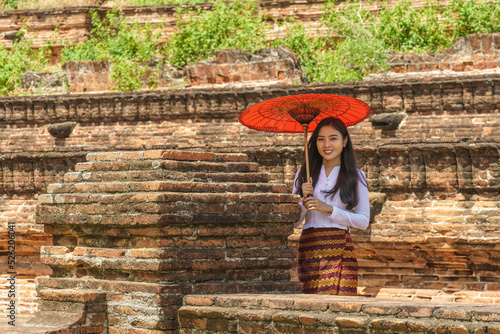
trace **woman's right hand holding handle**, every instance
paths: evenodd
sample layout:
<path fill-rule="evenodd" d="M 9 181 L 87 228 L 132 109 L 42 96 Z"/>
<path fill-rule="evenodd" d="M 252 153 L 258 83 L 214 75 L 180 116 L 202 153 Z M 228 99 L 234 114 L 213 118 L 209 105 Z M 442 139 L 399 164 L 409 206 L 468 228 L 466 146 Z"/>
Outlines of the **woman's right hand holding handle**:
<path fill-rule="evenodd" d="M 303 182 L 301 189 L 302 187 L 303 198 L 312 197 L 313 195 L 314 190 L 312 184 L 312 178 L 310 178 L 310 182 L 304 183 Z"/>

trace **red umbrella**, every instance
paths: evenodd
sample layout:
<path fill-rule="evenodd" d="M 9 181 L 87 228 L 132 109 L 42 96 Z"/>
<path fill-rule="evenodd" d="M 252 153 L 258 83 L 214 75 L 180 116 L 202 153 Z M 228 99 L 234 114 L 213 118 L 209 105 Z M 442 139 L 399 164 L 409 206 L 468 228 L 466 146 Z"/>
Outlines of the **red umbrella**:
<path fill-rule="evenodd" d="M 249 128 L 261 131 L 285 133 L 294 133 L 303 132 L 304 134 L 307 180 L 310 179 L 307 143 L 307 132 L 312 132 L 320 121 L 325 118 L 333 116 L 342 120 L 347 127 L 358 123 L 367 117 L 370 112 L 370 107 L 364 102 L 354 98 L 343 96 L 327 94 L 304 94 L 302 95 L 294 95 L 281 97 L 261 102 L 246 109 L 239 117 L 239 122 Z"/>

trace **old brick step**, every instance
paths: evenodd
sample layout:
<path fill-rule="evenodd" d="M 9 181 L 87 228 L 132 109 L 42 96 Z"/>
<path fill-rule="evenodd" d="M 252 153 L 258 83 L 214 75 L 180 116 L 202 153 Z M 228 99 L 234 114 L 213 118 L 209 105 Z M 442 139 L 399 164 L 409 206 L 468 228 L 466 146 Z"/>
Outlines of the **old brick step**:
<path fill-rule="evenodd" d="M 220 280 L 225 278 L 218 274 L 219 280 L 215 281 L 210 278 L 205 281 L 192 282 L 180 280 L 174 283 L 155 283 L 140 281 L 124 281 L 104 279 L 98 279 L 88 276 L 80 278 L 72 277 L 41 277 L 37 278 L 37 285 L 40 291 L 46 290 L 50 291 L 59 290 L 74 289 L 83 291 L 94 290 L 98 290 L 101 292 L 111 292 L 108 296 L 116 295 L 117 290 L 134 294 L 134 298 L 124 302 L 132 304 L 136 304 L 138 295 L 151 295 L 162 294 L 165 299 L 165 305 L 182 305 L 182 296 L 190 293 L 201 294 L 206 294 L 216 291 L 220 293 L 255 293 L 264 292 L 267 287 L 269 291 L 280 291 L 284 293 L 296 293 L 298 290 L 298 283 L 292 282 L 280 281 L 257 282 L 233 281 L 230 285 Z"/>
<path fill-rule="evenodd" d="M 156 249 L 133 249 L 129 251 L 122 249 L 97 249 L 90 247 L 76 247 L 72 253 L 64 246 L 55 246 L 43 251 L 41 257 L 43 263 L 52 267 L 61 267 L 66 271 L 71 271 L 72 266 L 87 269 L 95 269 L 101 272 L 108 271 L 118 271 L 137 272 L 141 271 L 158 272 L 189 272 L 190 280 L 197 276 L 201 277 L 208 272 L 220 272 L 222 276 L 225 271 L 242 270 L 241 277 L 253 271 L 263 274 L 262 267 L 275 271 L 273 275 L 277 275 L 280 268 L 286 277 L 289 269 L 295 261 L 295 253 L 286 249 L 279 249 L 279 244 L 271 238 L 264 240 L 259 238 L 249 239 L 233 239 L 226 252 L 222 247 L 211 247 L 206 244 L 211 243 L 217 245 L 218 240 L 204 240 L 205 246 L 162 250 Z M 252 246 L 255 250 L 254 255 L 251 248 L 245 252 L 240 248 Z M 268 257 L 262 260 L 263 253 L 267 253 Z M 255 276 L 254 272 L 247 277 Z M 188 258 L 194 255 L 198 258 Z M 113 258 L 111 254 L 117 255 Z M 262 249 L 257 249 L 258 245 Z"/>
<path fill-rule="evenodd" d="M 275 252 L 269 249 L 269 244 L 264 248 L 260 249 L 259 247 L 267 244 L 262 238 L 269 238 L 273 239 L 278 235 L 290 233 L 291 229 L 290 225 L 284 224 L 279 225 L 266 222 L 249 226 L 245 224 L 234 226 L 230 221 L 226 224 L 215 226 L 211 224 L 191 224 L 183 226 L 175 226 L 164 224 L 164 226 L 148 226 L 138 225 L 141 221 L 135 225 L 125 226 L 121 225 L 109 226 L 111 225 L 97 226 L 90 224 L 46 226 L 47 231 L 53 235 L 56 244 L 63 244 L 70 248 L 75 247 L 107 247 L 119 249 L 143 249 L 160 248 L 168 254 L 172 254 L 172 258 L 180 258 L 171 248 L 186 250 L 186 254 L 196 254 L 201 247 L 211 251 L 218 252 L 225 247 L 225 255 L 229 258 L 275 258 L 277 254 L 282 257 L 286 255 L 295 254 L 295 249 L 288 248 L 284 240 L 282 247 L 278 247 L 279 250 Z M 203 258 L 209 256 L 215 256 L 210 254 L 199 255 Z M 131 217 L 128 222 L 136 223 Z M 44 252 L 49 252 L 48 248 L 44 248 Z M 121 238 L 117 238 L 118 234 Z"/>
<path fill-rule="evenodd" d="M 65 174 L 64 181 L 69 183 L 74 182 L 109 182 L 118 181 L 122 182 L 139 181 L 151 181 L 166 180 L 202 182 L 245 182 L 243 183 L 255 182 L 260 183 L 269 181 L 269 174 L 262 172 L 243 173 L 243 172 L 228 173 L 220 172 L 191 172 L 157 169 L 144 170 L 110 171 L 78 172 L 69 172 Z"/>
<path fill-rule="evenodd" d="M 179 311 L 180 332 L 184 334 L 193 333 L 257 333 L 302 333 L 306 334 L 347 333 L 489 333 L 500 333 L 500 314 L 497 306 L 470 304 L 438 303 L 376 299 L 352 297 L 309 295 L 190 295 L 185 297 L 185 304 Z"/>
<path fill-rule="evenodd" d="M 84 290 L 60 289 L 58 290 L 45 290 L 37 291 L 41 299 L 39 306 L 39 312 L 29 319 L 23 318 L 21 322 L 12 327 L 1 324 L 0 329 L 1 333 L 9 334 L 36 333 L 66 333 L 70 334 L 85 333 L 101 333 L 105 326 L 106 318 L 105 314 L 106 308 L 106 294 L 101 291 L 91 290 Z"/>
<path fill-rule="evenodd" d="M 283 258 L 295 258 L 297 251 L 284 248 L 280 249 L 276 247 L 276 242 L 272 236 L 265 238 L 259 236 L 247 237 L 243 234 L 238 237 L 227 241 L 227 248 L 221 239 L 211 239 L 209 240 L 201 238 L 196 242 L 192 240 L 185 240 L 173 241 L 168 247 L 156 248 L 108 248 L 86 247 L 78 246 L 71 250 L 65 246 L 44 246 L 41 253 L 43 257 L 52 257 L 54 260 L 59 258 L 63 261 L 68 261 L 70 266 L 79 259 L 90 261 L 100 258 L 101 260 L 108 259 L 125 262 L 133 259 L 138 262 L 143 261 L 150 263 L 160 261 L 165 262 L 164 259 L 168 259 L 172 262 L 183 260 L 197 261 L 200 260 L 219 260 L 239 258 L 242 259 L 253 259 L 266 257 L 270 259 Z M 272 234 L 274 228 L 267 228 L 263 227 L 260 232 Z"/>
<path fill-rule="evenodd" d="M 154 212 L 162 212 L 155 209 L 161 209 L 163 203 L 176 206 L 180 208 L 186 205 L 202 206 L 206 203 L 219 203 L 223 204 L 248 203 L 260 203 L 263 205 L 270 203 L 281 203 L 296 204 L 301 199 L 297 196 L 292 194 L 280 193 L 228 192 L 214 193 L 184 192 L 119 192 L 112 194 L 103 194 L 103 191 L 99 192 L 82 192 L 72 191 L 77 194 L 57 193 L 46 194 L 39 197 L 40 203 L 43 204 L 42 209 L 38 205 L 37 210 L 38 213 L 57 213 L 62 211 L 60 210 L 54 211 L 43 208 L 52 204 L 59 207 L 65 208 L 63 211 L 69 206 L 80 205 L 91 206 L 97 203 L 103 205 L 102 214 L 110 214 L 104 209 L 105 205 L 121 203 L 127 206 L 117 207 L 113 213 L 134 212 L 150 212 L 137 207 L 135 208 L 127 204 L 138 204 L 143 203 L 145 207 L 154 208 Z M 261 212 L 266 212 L 263 206 Z M 74 213 L 87 213 L 75 211 Z M 245 210 L 241 209 L 248 212 L 253 210 Z"/>
<path fill-rule="evenodd" d="M 240 223 L 244 224 L 253 223 L 284 223 L 288 224 L 297 220 L 298 214 L 296 211 L 288 211 L 285 213 L 274 212 L 272 206 L 266 206 L 266 210 L 271 210 L 265 214 L 257 210 L 246 213 L 226 213 L 225 211 L 213 213 L 215 211 L 208 206 L 204 206 L 196 212 L 187 213 L 183 211 L 171 213 L 157 214 L 134 213 L 126 214 L 112 214 L 108 215 L 98 214 L 81 214 L 73 215 L 51 214 L 38 214 L 36 224 L 53 225 L 79 225 L 84 226 L 93 225 L 134 227 L 143 226 L 167 226 L 183 224 L 198 225 L 212 223 L 216 224 L 228 225 Z"/>
<path fill-rule="evenodd" d="M 154 151 L 107 152 L 89 153 L 86 158 L 88 162 L 77 164 L 75 168 L 78 171 L 114 171 L 131 170 L 158 169 L 160 168 L 169 170 L 190 171 L 233 172 L 242 172 L 255 171 L 257 167 L 256 163 L 248 162 L 248 155 L 240 153 L 223 153 L 203 152 L 172 150 L 163 151 L 159 150 Z"/>
<path fill-rule="evenodd" d="M 183 202 L 177 202 L 175 197 L 168 203 L 140 203 L 128 206 L 122 203 L 117 202 L 105 205 L 99 204 L 82 205 L 76 204 L 43 205 L 38 207 L 37 211 L 40 217 L 48 215 L 64 215 L 68 216 L 68 224 L 70 224 L 74 217 L 84 220 L 86 215 L 91 216 L 103 216 L 101 222 L 104 223 L 106 216 L 116 215 L 118 219 L 128 215 L 135 218 L 139 214 L 147 215 L 158 214 L 167 217 L 171 214 L 179 214 L 192 213 L 195 222 L 197 215 L 226 215 L 227 217 L 220 216 L 217 220 L 229 220 L 239 216 L 258 214 L 278 217 L 290 213 L 297 215 L 300 214 L 300 209 L 297 204 L 289 203 L 255 203 L 241 201 L 229 203 L 215 202 L 194 202 L 187 200 L 185 195 L 182 196 Z"/>
<path fill-rule="evenodd" d="M 168 160 L 191 161 L 229 162 L 243 162 L 248 161 L 248 155 L 241 153 L 224 153 L 202 152 L 193 151 L 171 150 L 152 150 L 150 151 L 133 151 L 111 152 L 100 152 L 87 154 L 87 161 L 112 161 L 135 160 L 155 160 L 159 159 Z"/>
<path fill-rule="evenodd" d="M 285 185 L 265 183 L 250 183 L 230 182 L 218 183 L 175 181 L 166 181 L 134 181 L 126 182 L 114 181 L 92 182 L 75 182 L 60 184 L 53 184 L 49 185 L 47 191 L 51 195 L 43 198 L 39 201 L 50 203 L 53 195 L 58 194 L 59 203 L 70 203 L 81 202 L 86 195 L 87 197 L 84 203 L 94 202 L 107 199 L 103 197 L 101 198 L 91 195 L 84 194 L 109 193 L 127 193 L 129 197 L 133 198 L 132 202 L 139 202 L 138 194 L 143 193 L 144 201 L 155 201 L 153 192 L 160 192 L 165 193 L 169 192 L 196 193 L 219 194 L 219 195 L 231 193 L 287 193 L 287 189 Z M 78 199 L 70 199 L 71 193 L 78 193 Z M 108 194 L 108 197 L 113 196 Z"/>
<path fill-rule="evenodd" d="M 82 172 L 105 171 L 118 171 L 162 169 L 187 172 L 201 172 L 205 171 L 214 172 L 226 172 L 230 173 L 237 172 L 256 172 L 259 164 L 251 162 L 226 162 L 222 163 L 216 162 L 206 162 L 163 160 L 128 160 L 126 161 L 100 161 L 80 163 L 75 166 L 75 170 Z"/>
<path fill-rule="evenodd" d="M 298 282 L 289 282 L 289 268 L 270 268 L 264 270 L 260 267 L 245 269 L 211 270 L 194 270 L 188 269 L 152 271 L 150 270 L 131 270 L 109 269 L 106 270 L 94 267 L 83 268 L 61 267 L 54 267 L 59 276 L 70 276 L 75 270 L 80 273 L 100 279 L 105 279 L 110 276 L 115 276 L 127 277 L 128 281 L 125 284 L 131 281 L 139 281 L 145 283 L 153 283 L 177 284 L 180 282 L 211 282 L 212 288 L 203 290 L 204 283 L 193 284 L 193 288 L 197 291 L 191 293 L 212 293 L 216 292 L 223 293 L 236 293 L 240 291 L 255 292 L 273 291 L 279 293 L 296 293 L 299 291 Z M 261 285 L 262 290 L 256 290 L 259 285 Z M 284 290 L 278 290 L 283 287 L 287 288 Z M 247 290 L 241 289 L 248 286 Z M 277 284 L 273 288 L 272 284 Z M 291 289 L 294 285 L 296 289 Z M 250 290 L 252 286 L 254 290 Z"/>

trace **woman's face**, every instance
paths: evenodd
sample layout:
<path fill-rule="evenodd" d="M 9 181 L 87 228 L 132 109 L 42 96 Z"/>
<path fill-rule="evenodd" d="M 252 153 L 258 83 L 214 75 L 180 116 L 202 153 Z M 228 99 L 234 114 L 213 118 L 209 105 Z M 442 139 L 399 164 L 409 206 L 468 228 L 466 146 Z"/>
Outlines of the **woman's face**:
<path fill-rule="evenodd" d="M 347 143 L 347 137 L 344 141 L 340 132 L 331 126 L 324 126 L 318 131 L 317 146 L 318 150 L 323 159 L 323 164 L 333 164 L 333 166 L 340 166 L 341 162 L 341 155 L 343 148 Z"/>

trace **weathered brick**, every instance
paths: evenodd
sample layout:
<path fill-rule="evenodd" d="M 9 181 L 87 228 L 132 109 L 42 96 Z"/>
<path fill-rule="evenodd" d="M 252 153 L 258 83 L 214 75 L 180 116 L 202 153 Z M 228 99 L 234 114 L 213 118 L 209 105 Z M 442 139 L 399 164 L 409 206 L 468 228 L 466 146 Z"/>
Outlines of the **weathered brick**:
<path fill-rule="evenodd" d="M 327 310 L 328 306 L 328 302 L 318 301 L 313 301 L 297 299 L 292 307 L 297 310 L 304 310 L 319 311 L 323 311 Z"/>
<path fill-rule="evenodd" d="M 371 319 L 367 317 L 354 316 L 344 317 L 340 316 L 335 319 L 335 321 L 337 326 L 341 329 L 352 329 L 350 328 L 359 329 L 367 329 Z"/>
<path fill-rule="evenodd" d="M 469 320 L 473 318 L 473 314 L 472 311 L 470 311 L 462 309 L 458 309 L 446 308 L 448 309 L 442 308 L 440 308 L 435 311 L 434 312 L 434 316 L 439 319 L 450 319 L 465 320 Z"/>

